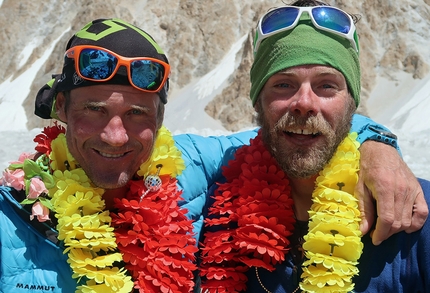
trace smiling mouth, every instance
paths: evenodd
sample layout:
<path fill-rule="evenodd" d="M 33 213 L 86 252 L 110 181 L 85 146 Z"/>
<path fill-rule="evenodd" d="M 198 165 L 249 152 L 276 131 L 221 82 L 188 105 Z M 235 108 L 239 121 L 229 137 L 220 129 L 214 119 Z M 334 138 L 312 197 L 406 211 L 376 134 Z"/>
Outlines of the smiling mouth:
<path fill-rule="evenodd" d="M 317 137 L 317 136 L 321 135 L 321 133 L 317 131 L 313 131 L 305 129 L 298 129 L 294 130 L 284 131 L 285 134 L 290 135 L 309 135 L 313 137 Z"/>
<path fill-rule="evenodd" d="M 108 158 L 119 158 L 124 156 L 128 153 L 115 154 L 105 153 L 100 151 L 96 151 L 102 156 Z"/>

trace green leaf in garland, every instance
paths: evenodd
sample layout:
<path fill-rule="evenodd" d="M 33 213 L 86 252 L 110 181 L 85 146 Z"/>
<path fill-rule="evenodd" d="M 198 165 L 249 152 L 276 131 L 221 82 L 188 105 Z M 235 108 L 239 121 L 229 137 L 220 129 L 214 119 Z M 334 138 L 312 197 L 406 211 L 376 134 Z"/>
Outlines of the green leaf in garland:
<path fill-rule="evenodd" d="M 8 169 L 13 170 L 19 169 L 23 169 L 23 163 L 18 163 L 20 164 L 10 164 L 8 168 Z"/>
<path fill-rule="evenodd" d="M 37 163 L 32 160 L 28 159 L 26 159 L 24 160 L 23 169 L 25 173 L 25 177 L 26 179 L 30 179 L 37 176 L 41 177 L 41 173 L 43 172 Z"/>
<path fill-rule="evenodd" d="M 48 173 L 39 166 L 39 164 L 30 159 L 26 159 L 25 161 L 24 159 L 23 169 L 25 173 L 25 177 L 26 179 L 30 179 L 34 177 L 39 177 L 44 183 L 46 188 L 49 189 L 54 187 L 54 180 L 51 174 Z M 26 192 L 28 195 L 27 183 L 26 181 Z"/>
<path fill-rule="evenodd" d="M 27 198 L 20 202 L 21 206 L 22 205 L 32 204 L 36 202 L 37 199 L 29 199 Z"/>
<path fill-rule="evenodd" d="M 44 172 L 43 172 L 41 176 L 46 188 L 49 189 L 53 188 L 55 186 L 55 182 L 53 176 L 51 174 Z"/>
<path fill-rule="evenodd" d="M 31 183 L 31 178 L 29 179 L 24 179 L 25 187 L 25 191 L 27 197 L 29 194 L 30 187 Z"/>
<path fill-rule="evenodd" d="M 50 200 L 44 197 L 39 197 L 39 202 L 40 200 L 41 204 L 48 208 L 48 209 L 53 210 L 54 207 L 53 206 Z"/>

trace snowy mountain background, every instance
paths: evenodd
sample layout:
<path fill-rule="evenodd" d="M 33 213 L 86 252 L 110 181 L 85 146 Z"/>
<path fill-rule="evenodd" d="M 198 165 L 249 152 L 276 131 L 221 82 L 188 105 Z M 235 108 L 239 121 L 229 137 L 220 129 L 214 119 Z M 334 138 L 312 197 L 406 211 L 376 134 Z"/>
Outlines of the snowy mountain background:
<path fill-rule="evenodd" d="M 252 107 L 248 97 L 249 89 L 249 70 L 252 63 L 251 43 L 257 19 L 270 7 L 282 5 L 281 0 L 220 1 L 156 0 L 117 1 L 113 0 L 41 1 L 29 1 L 0 0 L 0 128 L 0 171 L 24 151 L 32 151 L 34 147 L 33 138 L 41 129 L 52 122 L 34 117 L 34 98 L 38 89 L 50 79 L 51 74 L 60 72 L 66 42 L 72 34 L 93 19 L 115 17 L 121 18 L 140 27 L 150 33 L 166 52 L 172 67 L 171 86 L 166 112 L 165 124 L 174 134 L 188 132 L 204 135 L 217 135 L 250 128 L 255 125 Z M 430 72 L 429 68 L 430 52 L 429 30 L 430 26 L 430 0 L 375 1 L 371 0 L 361 1 L 326 1 L 362 18 L 357 25 L 361 43 L 362 83 L 362 101 L 358 111 L 387 126 L 398 135 L 404 158 L 417 176 L 430 179 Z"/>

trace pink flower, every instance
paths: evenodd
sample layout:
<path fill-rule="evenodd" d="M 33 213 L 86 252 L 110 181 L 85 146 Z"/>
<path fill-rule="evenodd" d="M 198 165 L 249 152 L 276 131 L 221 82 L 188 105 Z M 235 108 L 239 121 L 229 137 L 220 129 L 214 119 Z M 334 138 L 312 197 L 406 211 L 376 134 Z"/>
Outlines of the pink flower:
<path fill-rule="evenodd" d="M 39 202 L 37 202 L 33 204 L 32 209 L 32 213 L 30 216 L 30 220 L 33 220 L 35 216 L 39 222 L 44 222 L 48 220 L 50 220 L 49 215 L 49 209 L 43 205 Z"/>
<path fill-rule="evenodd" d="M 40 179 L 36 177 L 33 177 L 30 182 L 30 185 L 29 192 L 27 196 L 27 198 L 32 199 L 36 199 L 40 194 L 45 192 L 46 193 L 48 192 L 43 181 Z"/>
<path fill-rule="evenodd" d="M 21 155 L 20 155 L 18 160 L 16 161 L 11 161 L 10 164 L 21 164 L 23 163 L 25 159 L 33 159 L 35 154 L 29 153 L 23 152 L 25 153 L 21 153 Z"/>
<path fill-rule="evenodd" d="M 23 190 L 25 188 L 24 177 L 24 171 L 21 169 L 12 170 L 6 169 L 3 173 L 2 181 L 2 185 L 11 187 L 19 191 L 19 190 Z"/>

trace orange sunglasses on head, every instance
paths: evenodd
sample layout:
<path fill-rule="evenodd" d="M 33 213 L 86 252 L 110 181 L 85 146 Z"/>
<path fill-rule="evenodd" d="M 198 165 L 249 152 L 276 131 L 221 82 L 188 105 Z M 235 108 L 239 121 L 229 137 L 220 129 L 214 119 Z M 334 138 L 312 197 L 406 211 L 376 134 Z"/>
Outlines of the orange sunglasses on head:
<path fill-rule="evenodd" d="M 135 57 L 131 58 L 121 56 L 107 49 L 101 47 L 88 45 L 79 45 L 71 48 L 66 51 L 65 56 L 75 60 L 75 70 L 82 79 L 97 82 L 109 81 L 116 73 L 121 65 L 126 67 L 129 81 L 132 86 L 140 90 L 147 92 L 159 92 L 165 84 L 170 72 L 170 65 L 160 60 L 149 57 Z"/>

